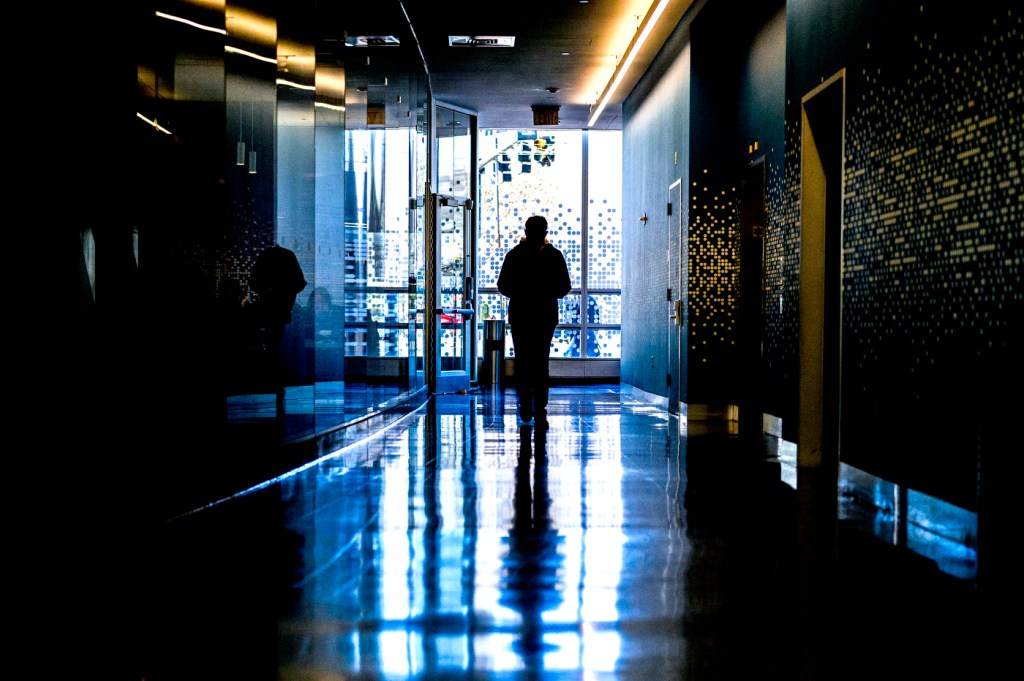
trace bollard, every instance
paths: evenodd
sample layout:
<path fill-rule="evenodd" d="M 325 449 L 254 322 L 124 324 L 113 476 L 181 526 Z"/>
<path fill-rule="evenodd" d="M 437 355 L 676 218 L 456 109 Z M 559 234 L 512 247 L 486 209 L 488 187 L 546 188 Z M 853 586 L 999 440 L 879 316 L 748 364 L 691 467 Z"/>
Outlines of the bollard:
<path fill-rule="evenodd" d="M 504 359 L 505 325 L 504 320 L 493 319 L 484 321 L 484 355 L 481 374 L 479 382 L 483 384 L 498 385 L 504 381 Z"/>

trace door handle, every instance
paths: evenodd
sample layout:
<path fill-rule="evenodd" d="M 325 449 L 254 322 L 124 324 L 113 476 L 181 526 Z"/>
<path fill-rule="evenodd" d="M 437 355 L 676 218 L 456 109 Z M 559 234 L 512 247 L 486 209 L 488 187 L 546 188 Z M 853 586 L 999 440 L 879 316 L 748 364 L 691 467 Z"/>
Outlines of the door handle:
<path fill-rule="evenodd" d="M 669 318 L 674 320 L 676 326 L 681 326 L 683 314 L 682 313 L 682 299 L 678 299 L 673 302 L 673 307 L 674 313 L 669 315 Z"/>

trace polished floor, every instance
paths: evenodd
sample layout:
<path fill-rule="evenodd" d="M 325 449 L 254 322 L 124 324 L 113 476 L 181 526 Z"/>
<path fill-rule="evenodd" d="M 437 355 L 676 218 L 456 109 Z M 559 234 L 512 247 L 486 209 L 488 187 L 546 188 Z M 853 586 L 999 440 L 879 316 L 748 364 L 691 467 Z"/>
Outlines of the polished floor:
<path fill-rule="evenodd" d="M 813 498 L 835 499 L 835 488 L 796 473 L 794 447 L 769 437 L 752 446 L 725 428 L 698 428 L 646 403 L 617 385 L 554 386 L 546 430 L 517 426 L 512 392 L 491 386 L 462 395 L 437 396 L 371 434 L 275 478 L 235 490 L 168 518 L 146 539 L 132 627 L 138 678 L 150 681 L 210 679 L 685 679 L 690 681 L 750 679 L 984 678 L 971 588 L 899 553 L 895 555 L 855 530 L 816 523 Z M 830 560 L 837 545 L 844 561 Z"/>

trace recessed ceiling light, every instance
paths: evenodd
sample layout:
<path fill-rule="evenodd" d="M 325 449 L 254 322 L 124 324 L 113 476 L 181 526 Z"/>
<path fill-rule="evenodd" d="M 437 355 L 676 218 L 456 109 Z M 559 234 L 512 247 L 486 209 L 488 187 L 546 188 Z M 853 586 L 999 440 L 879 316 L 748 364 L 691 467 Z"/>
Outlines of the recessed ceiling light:
<path fill-rule="evenodd" d="M 513 47 L 515 42 L 515 36 L 449 36 L 449 46 L 482 47 Z"/>
<path fill-rule="evenodd" d="M 394 36 L 387 35 L 383 36 L 349 36 L 345 38 L 345 46 L 367 47 L 372 46 L 396 46 L 400 45 L 399 39 Z"/>

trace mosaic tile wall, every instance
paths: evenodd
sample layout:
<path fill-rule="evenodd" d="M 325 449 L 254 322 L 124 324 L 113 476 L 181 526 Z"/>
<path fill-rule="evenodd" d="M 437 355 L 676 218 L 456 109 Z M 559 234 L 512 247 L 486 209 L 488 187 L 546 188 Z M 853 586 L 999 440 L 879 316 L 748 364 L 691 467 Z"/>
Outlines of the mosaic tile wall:
<path fill-rule="evenodd" d="M 1011 353 L 1024 296 L 1021 278 L 1024 199 L 1021 195 L 1024 117 L 1022 12 L 996 1 L 965 17 L 953 18 L 936 3 L 916 4 L 908 22 L 870 22 L 864 38 L 845 59 L 846 91 L 842 297 L 843 331 L 842 454 L 844 461 L 968 507 L 975 501 L 981 442 L 987 431 L 984 403 Z M 765 337 L 770 393 L 768 410 L 795 426 L 797 402 L 800 162 L 800 107 L 794 90 L 787 105 L 785 175 L 769 166 L 766 259 Z M 951 404 L 958 416 L 949 420 Z"/>
<path fill-rule="evenodd" d="M 853 425 L 866 419 L 888 418 L 898 409 L 907 426 L 930 434 L 922 447 L 905 447 L 900 438 L 890 438 L 902 465 L 920 478 L 914 485 L 969 505 L 976 491 L 977 439 L 985 436 L 984 415 L 974 408 L 1003 381 L 1001 361 L 1020 349 L 1009 347 L 1011 328 L 1024 300 L 1021 272 L 1024 207 L 1022 188 L 1024 109 L 1024 42 L 1020 9 L 989 14 L 978 8 L 975 20 L 952 21 L 939 4 L 924 3 L 913 26 L 896 39 L 892 50 L 904 58 L 884 61 L 866 44 L 863 66 L 848 73 L 843 258 L 843 379 L 843 412 L 846 459 L 887 472 L 892 465 L 880 458 Z M 943 412 L 950 401 L 964 403 L 956 423 L 948 424 Z"/>
<path fill-rule="evenodd" d="M 976 44 L 959 44 L 940 34 L 924 31 L 906 36 L 908 63 L 898 66 L 867 64 L 851 74 L 846 150 L 844 218 L 844 329 L 850 332 L 871 327 L 872 333 L 858 335 L 862 368 L 882 359 L 879 350 L 889 337 L 913 336 L 915 363 L 904 369 L 911 380 L 923 366 L 935 365 L 944 337 L 977 336 L 979 353 L 996 343 L 1008 320 L 1003 312 L 1021 303 L 1021 241 L 1024 212 L 1021 171 L 1024 166 L 1024 94 L 1022 60 L 1024 45 L 1019 14 L 995 19 Z"/>

